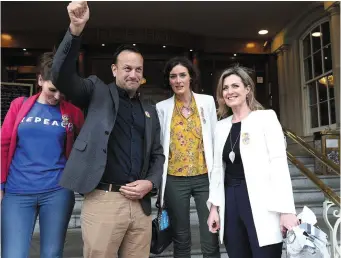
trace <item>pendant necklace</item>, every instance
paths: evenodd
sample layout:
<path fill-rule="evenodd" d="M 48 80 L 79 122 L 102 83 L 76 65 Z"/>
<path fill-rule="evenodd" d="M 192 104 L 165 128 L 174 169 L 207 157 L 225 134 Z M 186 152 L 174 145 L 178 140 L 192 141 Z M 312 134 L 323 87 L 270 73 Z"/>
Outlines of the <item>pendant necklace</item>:
<path fill-rule="evenodd" d="M 187 108 L 185 105 L 182 106 L 181 111 L 185 116 L 186 118 L 191 115 L 193 110 L 192 111 L 191 104 L 192 100 L 192 96 L 191 95 L 191 99 Z"/>
<path fill-rule="evenodd" d="M 235 142 L 233 146 L 232 145 L 232 129 L 231 127 L 230 138 L 230 142 L 231 150 L 229 154 L 229 158 L 232 164 L 234 162 L 235 158 L 235 152 L 233 150 L 240 136 L 241 130 L 239 133 Z"/>

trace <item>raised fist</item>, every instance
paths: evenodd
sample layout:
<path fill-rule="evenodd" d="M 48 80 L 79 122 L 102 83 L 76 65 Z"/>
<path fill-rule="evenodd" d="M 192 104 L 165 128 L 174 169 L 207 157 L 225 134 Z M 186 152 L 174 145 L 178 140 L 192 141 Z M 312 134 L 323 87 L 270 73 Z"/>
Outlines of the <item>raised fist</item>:
<path fill-rule="evenodd" d="M 89 14 L 90 14 L 88 6 L 86 1 L 72 1 L 68 6 L 67 8 L 70 20 L 70 26 L 71 34 L 78 36 L 80 35 L 84 28 L 86 23 L 89 19 Z"/>

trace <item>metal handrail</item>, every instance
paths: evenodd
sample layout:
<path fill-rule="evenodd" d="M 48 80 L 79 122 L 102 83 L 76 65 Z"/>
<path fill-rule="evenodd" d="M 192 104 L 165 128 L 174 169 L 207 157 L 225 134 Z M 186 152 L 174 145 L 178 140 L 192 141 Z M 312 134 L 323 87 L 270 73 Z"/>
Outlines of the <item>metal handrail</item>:
<path fill-rule="evenodd" d="M 309 153 L 316 158 L 335 173 L 336 175 L 340 175 L 340 166 L 328 159 L 320 152 L 308 144 L 301 138 L 295 134 L 295 133 L 288 129 L 284 128 L 283 129 L 284 134 L 304 148 Z"/>
<path fill-rule="evenodd" d="M 305 166 L 302 162 L 295 158 L 291 153 L 287 151 L 287 156 L 288 158 L 291 162 L 293 164 L 308 178 L 322 191 L 327 198 L 340 208 L 340 202 L 341 204 L 340 196 L 339 196 L 328 186 L 319 178 L 312 172 L 307 168 Z"/>

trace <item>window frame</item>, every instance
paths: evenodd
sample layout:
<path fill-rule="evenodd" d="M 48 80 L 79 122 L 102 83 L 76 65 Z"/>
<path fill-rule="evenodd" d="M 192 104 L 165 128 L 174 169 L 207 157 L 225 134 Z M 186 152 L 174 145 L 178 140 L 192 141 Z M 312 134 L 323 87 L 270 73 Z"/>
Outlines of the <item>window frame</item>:
<path fill-rule="evenodd" d="M 299 51 L 301 79 L 301 88 L 303 108 L 303 116 L 304 134 L 308 136 L 313 134 L 314 132 L 318 132 L 329 128 L 332 129 L 336 129 L 336 123 L 317 127 L 312 127 L 311 122 L 311 115 L 309 91 L 309 84 L 314 83 L 316 91 L 316 97 L 318 101 L 319 99 L 319 92 L 316 84 L 321 78 L 326 77 L 333 74 L 333 67 L 331 70 L 325 71 L 324 58 L 324 48 L 328 46 L 332 48 L 331 42 L 323 46 L 322 35 L 320 38 L 321 44 L 320 49 L 314 52 L 313 47 L 313 42 L 311 33 L 318 25 L 322 30 L 322 25 L 327 21 L 330 25 L 330 21 L 328 17 L 321 19 L 310 26 L 302 35 L 299 39 Z M 315 76 L 314 71 L 314 54 L 318 53 L 321 50 L 322 74 Z M 310 55 L 304 57 L 304 39 L 310 34 L 310 47 L 311 51 Z M 312 78 L 306 81 L 305 61 L 309 58 L 311 58 L 311 70 Z M 328 84 L 327 91 L 328 115 L 328 120 L 330 124 L 332 120 L 330 109 L 330 103 L 329 86 Z M 321 116 L 320 113 L 320 106 L 321 102 L 317 101 L 318 123 L 320 125 Z M 332 67 L 333 65 L 333 57 L 332 59 Z M 335 94 L 333 100 L 335 101 Z"/>

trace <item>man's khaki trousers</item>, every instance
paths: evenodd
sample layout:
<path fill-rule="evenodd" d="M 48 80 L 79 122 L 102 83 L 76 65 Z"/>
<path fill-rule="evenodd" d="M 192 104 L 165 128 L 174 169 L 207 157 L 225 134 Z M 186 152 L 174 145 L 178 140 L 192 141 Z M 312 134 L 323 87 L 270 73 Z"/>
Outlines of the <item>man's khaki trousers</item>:
<path fill-rule="evenodd" d="M 121 195 L 119 192 L 108 192 L 101 190 L 95 190 L 90 193 L 85 195 L 81 216 L 81 221 L 82 235 L 84 244 L 83 253 L 84 258 L 112 258 L 116 257 L 125 258 L 149 258 L 152 229 L 152 216 L 145 215 L 138 200 L 130 200 Z"/>

